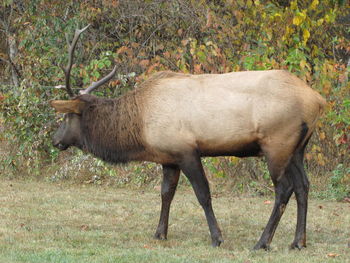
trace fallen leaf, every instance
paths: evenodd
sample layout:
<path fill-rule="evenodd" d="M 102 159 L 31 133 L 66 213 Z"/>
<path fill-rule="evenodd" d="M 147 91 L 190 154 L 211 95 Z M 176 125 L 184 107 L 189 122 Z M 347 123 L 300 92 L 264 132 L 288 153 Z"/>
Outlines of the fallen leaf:
<path fill-rule="evenodd" d="M 265 199 L 264 204 L 271 204 L 271 201 L 267 200 L 266 201 Z"/>
<path fill-rule="evenodd" d="M 321 205 L 318 206 L 319 209 L 323 209 L 323 206 Z"/>
<path fill-rule="evenodd" d="M 154 249 L 152 247 L 146 244 L 145 243 L 143 247 L 147 249 Z"/>
<path fill-rule="evenodd" d="M 87 225 L 83 225 L 79 228 L 83 231 L 88 231 L 89 230 L 89 226 Z"/>
<path fill-rule="evenodd" d="M 342 200 L 345 202 L 350 203 L 350 198 L 346 197 Z"/>
<path fill-rule="evenodd" d="M 339 256 L 339 254 L 334 253 L 330 253 L 326 255 L 329 257 L 334 257 L 332 258 Z"/>

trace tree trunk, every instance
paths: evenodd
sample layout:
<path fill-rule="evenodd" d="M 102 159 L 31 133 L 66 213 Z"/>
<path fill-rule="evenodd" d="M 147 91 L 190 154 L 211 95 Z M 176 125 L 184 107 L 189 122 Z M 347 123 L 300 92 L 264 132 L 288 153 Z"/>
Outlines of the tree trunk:
<path fill-rule="evenodd" d="M 20 82 L 19 79 L 19 73 L 15 65 L 16 57 L 18 53 L 18 51 L 15 37 L 13 36 L 15 35 L 10 35 L 9 34 L 8 39 L 9 57 L 11 65 L 11 70 L 12 74 L 11 79 L 12 79 L 12 83 L 15 87 L 19 87 Z"/>

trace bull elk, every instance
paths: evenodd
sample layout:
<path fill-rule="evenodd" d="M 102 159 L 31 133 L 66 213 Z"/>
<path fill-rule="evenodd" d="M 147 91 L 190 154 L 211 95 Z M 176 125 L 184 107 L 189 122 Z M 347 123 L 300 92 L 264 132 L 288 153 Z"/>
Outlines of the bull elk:
<path fill-rule="evenodd" d="M 154 237 L 160 239 L 167 239 L 169 212 L 171 203 L 178 183 L 180 171 L 188 178 L 204 211 L 210 231 L 213 246 L 219 246 L 223 241 L 222 234 L 213 211 L 209 187 L 201 161 L 201 157 L 212 156 L 235 156 L 239 157 L 258 156 L 265 156 L 275 192 L 275 203 L 269 221 L 254 249 L 268 249 L 280 219 L 293 192 L 295 193 L 297 204 L 297 220 L 295 237 L 291 247 L 300 249 L 306 246 L 306 220 L 309 184 L 303 163 L 305 148 L 316 126 L 316 122 L 321 114 L 326 102 L 320 95 L 301 80 L 287 71 L 279 70 L 236 72 L 221 74 L 194 75 L 169 72 L 160 72 L 153 75 L 135 89 L 116 99 L 101 98 L 88 94 L 95 89 L 110 80 L 116 72 L 116 68 L 108 75 L 75 96 L 71 90 L 69 81 L 75 47 L 80 35 L 86 28 L 76 31 L 72 43 L 69 47 L 69 64 L 64 70 L 66 79 L 66 90 L 72 98 L 68 100 L 54 100 L 49 103 L 58 113 L 65 113 L 64 120 L 53 137 L 53 145 L 62 150 L 75 146 L 109 163 L 123 163 L 131 161 L 148 161 L 161 164 L 163 169 L 163 179 L 161 189 L 161 208 L 159 224 Z"/>

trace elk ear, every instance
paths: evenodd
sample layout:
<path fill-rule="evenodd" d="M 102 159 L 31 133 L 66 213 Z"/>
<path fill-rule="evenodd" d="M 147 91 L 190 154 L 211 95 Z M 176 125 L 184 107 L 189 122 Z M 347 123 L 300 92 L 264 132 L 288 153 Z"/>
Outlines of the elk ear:
<path fill-rule="evenodd" d="M 50 104 L 57 112 L 62 113 L 72 113 L 81 114 L 82 111 L 86 103 L 78 99 L 75 100 L 52 100 L 51 99 Z"/>

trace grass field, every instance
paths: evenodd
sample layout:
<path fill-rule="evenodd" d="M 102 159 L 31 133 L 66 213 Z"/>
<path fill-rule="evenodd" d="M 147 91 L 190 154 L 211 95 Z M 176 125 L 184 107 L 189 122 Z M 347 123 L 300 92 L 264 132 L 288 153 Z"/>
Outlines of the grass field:
<path fill-rule="evenodd" d="M 220 248 L 212 248 L 204 214 L 191 189 L 186 186 L 181 186 L 176 194 L 171 211 L 168 241 L 157 241 L 152 238 L 157 225 L 160 207 L 159 189 L 115 189 L 107 186 L 79 185 L 13 180 L 2 179 L 0 183 L 0 263 L 25 262 L 140 262 L 239 262 L 245 263 L 260 262 L 350 262 L 350 249 L 348 244 L 350 237 L 350 203 L 310 200 L 308 223 L 308 247 L 300 252 L 287 249 L 294 236 L 296 217 L 296 207 L 294 198 L 290 202 L 279 226 L 272 244 L 272 251 L 251 251 L 268 219 L 273 203 L 272 199 L 252 197 L 233 197 L 226 193 L 215 193 L 213 197 L 214 207 L 225 241 Z"/>

